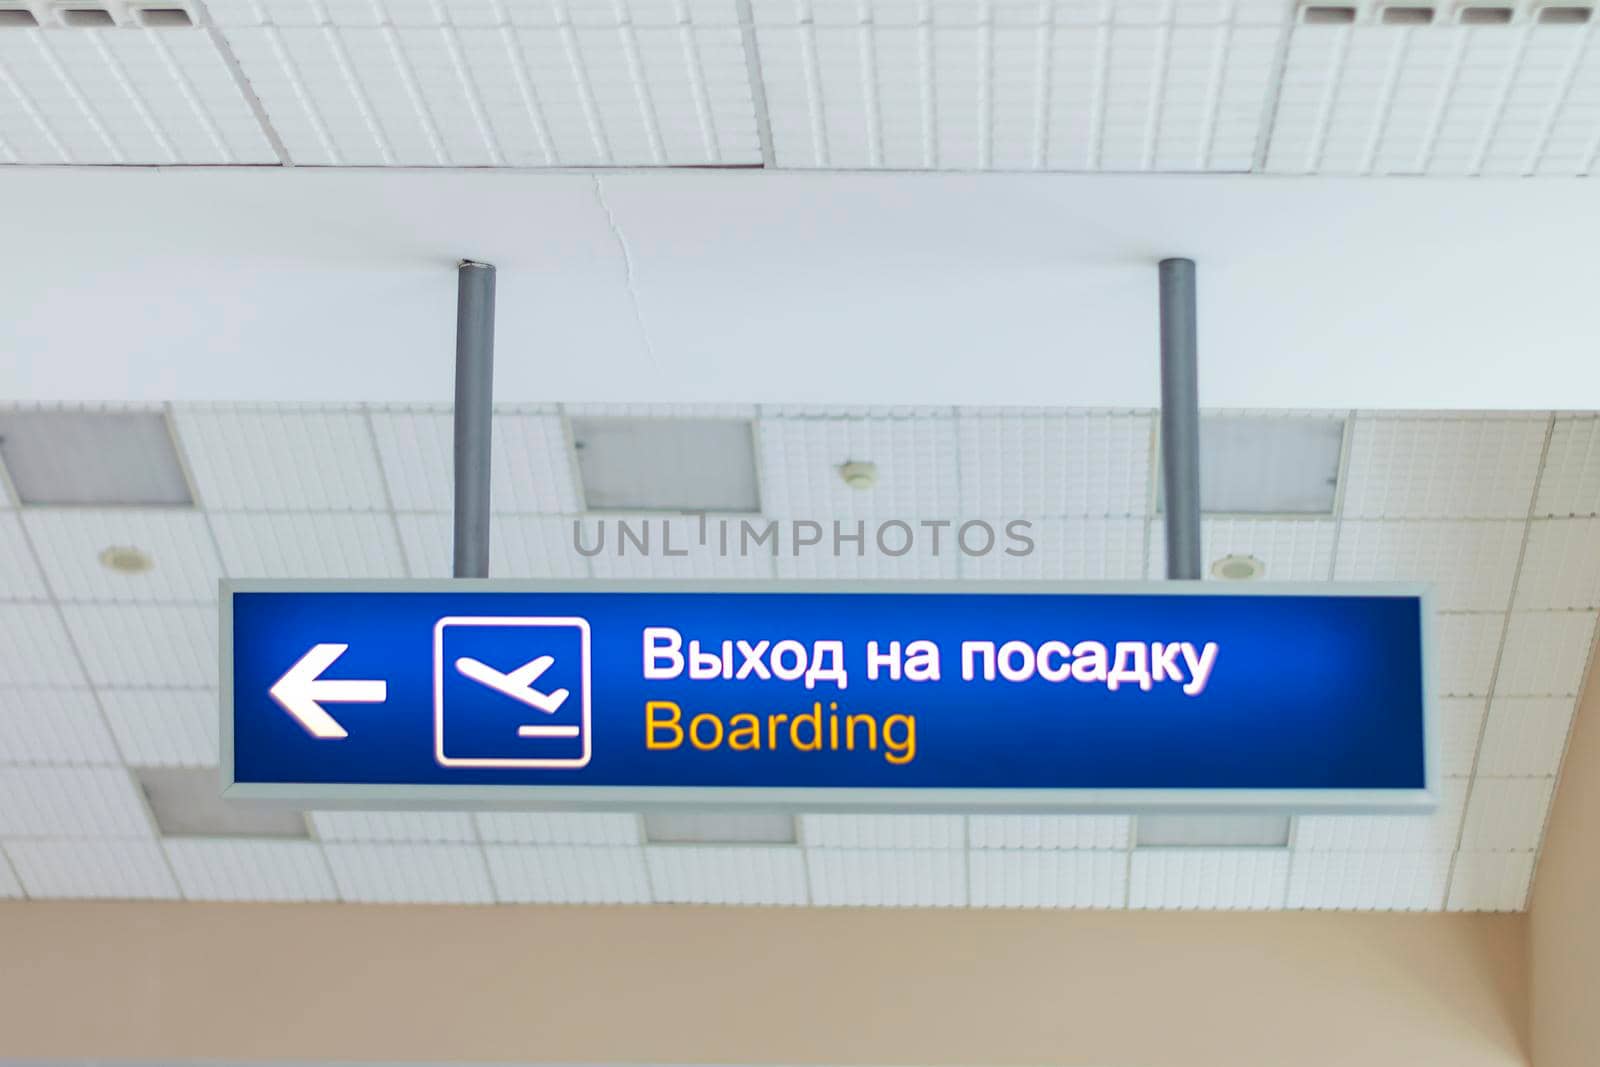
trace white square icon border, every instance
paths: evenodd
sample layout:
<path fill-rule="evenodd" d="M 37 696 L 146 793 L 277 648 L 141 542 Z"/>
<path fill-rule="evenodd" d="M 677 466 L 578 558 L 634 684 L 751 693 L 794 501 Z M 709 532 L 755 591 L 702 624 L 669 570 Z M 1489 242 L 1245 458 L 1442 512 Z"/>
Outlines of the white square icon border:
<path fill-rule="evenodd" d="M 513 616 L 447 616 L 436 620 L 433 632 L 434 752 L 436 762 L 442 767 L 506 769 L 577 769 L 588 765 L 592 755 L 591 710 L 591 634 L 589 622 L 581 617 Z M 484 628 L 503 627 L 572 628 L 579 630 L 581 649 L 581 723 L 582 755 L 570 758 L 470 757 L 448 757 L 444 749 L 444 692 L 443 647 L 444 631 L 451 626 Z"/>

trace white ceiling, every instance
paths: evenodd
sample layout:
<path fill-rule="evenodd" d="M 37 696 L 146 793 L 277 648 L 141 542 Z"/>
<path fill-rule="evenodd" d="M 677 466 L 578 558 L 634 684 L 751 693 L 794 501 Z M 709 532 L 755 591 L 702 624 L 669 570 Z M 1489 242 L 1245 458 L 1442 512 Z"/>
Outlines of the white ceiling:
<path fill-rule="evenodd" d="M 1326 518 L 1208 517 L 1206 558 L 1245 552 L 1264 560 L 1271 579 L 1427 580 L 1437 587 L 1444 802 L 1434 816 L 1297 818 L 1288 849 L 1135 850 L 1129 817 L 806 817 L 796 847 L 646 846 L 636 816 L 314 813 L 312 841 L 161 839 L 130 772 L 140 766 L 214 766 L 217 760 L 217 577 L 433 577 L 449 569 L 449 412 L 436 406 L 176 406 L 170 414 L 197 491 L 197 509 L 0 509 L 0 896 L 466 902 L 661 902 L 1076 907 L 1520 910 L 1524 905 L 1548 806 L 1600 611 L 1600 415 L 1357 413 L 1346 435 L 1338 512 Z M 962 577 L 1124 579 L 1162 574 L 1160 521 L 1153 516 L 1152 413 L 938 408 L 890 413 L 815 408 L 542 407 L 508 408 L 496 418 L 493 575 L 508 577 Z M 764 511 L 775 518 L 1031 518 L 1040 550 L 1030 558 L 941 556 L 723 559 L 696 547 L 684 558 L 579 557 L 569 527 L 581 506 L 562 427 L 564 415 L 706 411 L 756 418 Z M 111 544 L 143 547 L 157 564 L 142 576 L 110 572 L 96 558 Z M 846 488 L 836 469 L 846 458 L 876 461 L 881 481 L 868 492 Z"/>
<path fill-rule="evenodd" d="M 1600 364 L 1579 340 L 1593 333 L 1591 249 L 1600 246 L 1600 217 L 1588 182 L 1143 176 L 777 174 L 717 171 L 593 175 L 379 170 L 0 168 L 0 191 L 13 208 L 0 216 L 0 397 L 31 400 L 286 400 L 434 402 L 451 397 L 456 258 L 481 257 L 500 266 L 496 393 L 503 402 L 1042 403 L 1147 408 L 1158 402 L 1155 259 L 1180 252 L 1198 260 L 1202 401 L 1210 407 L 1600 408 Z"/>

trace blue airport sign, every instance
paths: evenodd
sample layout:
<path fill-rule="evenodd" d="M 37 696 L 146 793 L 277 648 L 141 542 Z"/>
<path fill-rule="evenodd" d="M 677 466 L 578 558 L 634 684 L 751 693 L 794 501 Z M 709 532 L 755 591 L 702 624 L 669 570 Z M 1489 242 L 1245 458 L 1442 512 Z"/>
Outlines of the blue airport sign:
<path fill-rule="evenodd" d="M 1435 802 L 1426 595 L 1419 587 L 1311 585 L 956 583 L 858 585 L 523 583 L 465 582 L 224 583 L 222 601 L 225 794 L 323 804 L 607 808 L 671 805 L 870 810 L 1427 810 Z"/>

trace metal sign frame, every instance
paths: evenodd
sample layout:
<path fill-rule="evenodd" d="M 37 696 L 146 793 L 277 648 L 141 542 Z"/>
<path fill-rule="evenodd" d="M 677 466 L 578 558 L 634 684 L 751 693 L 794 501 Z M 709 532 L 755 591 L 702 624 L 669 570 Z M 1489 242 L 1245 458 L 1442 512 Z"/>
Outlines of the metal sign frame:
<path fill-rule="evenodd" d="M 220 729 L 221 784 L 224 798 L 334 808 L 459 810 L 636 811 L 643 809 L 708 809 L 768 812 L 1136 814 L 1140 813 L 1425 814 L 1437 807 L 1440 774 L 1432 600 L 1429 586 L 1413 583 L 1226 583 L 1193 581 L 1089 582 L 956 580 L 835 582 L 547 580 L 223 580 L 220 584 Z M 1137 790 L 907 788 L 587 786 L 483 786 L 237 782 L 234 762 L 233 593 L 683 593 L 940 594 L 1214 596 L 1406 597 L 1420 599 L 1424 730 L 1424 787 L 1419 790 L 1307 790 L 1205 789 Z"/>

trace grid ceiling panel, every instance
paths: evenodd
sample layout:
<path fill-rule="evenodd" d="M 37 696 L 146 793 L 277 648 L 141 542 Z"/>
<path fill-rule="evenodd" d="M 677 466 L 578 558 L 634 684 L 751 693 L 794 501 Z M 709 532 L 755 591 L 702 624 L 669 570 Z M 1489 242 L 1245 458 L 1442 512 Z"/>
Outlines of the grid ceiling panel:
<path fill-rule="evenodd" d="M 534 17 L 523 4 L 333 5 L 309 19 L 304 10 L 273 11 L 268 25 L 234 7 L 222 20 L 224 36 L 296 163 L 304 165 L 497 166 L 627 166 L 759 164 L 761 157 L 742 38 L 730 5 L 657 5 L 639 19 L 613 5 L 560 5 Z"/>
<path fill-rule="evenodd" d="M 1138 413 L 1007 414 L 963 413 L 958 420 L 963 514 L 1000 514 L 1014 516 L 1143 516 L 1148 510 L 1153 424 L 1150 415 Z"/>
<path fill-rule="evenodd" d="M 820 516 L 842 520 L 892 516 L 906 521 L 957 518 L 960 510 L 956 420 L 936 417 L 852 418 L 801 418 L 768 416 L 758 422 L 758 444 L 765 513 L 782 518 L 814 519 Z M 861 491 L 846 484 L 838 470 L 851 460 L 875 462 L 879 477 L 876 486 Z"/>
<path fill-rule="evenodd" d="M 1463 851 L 1457 858 L 1446 907 L 1449 911 L 1519 911 L 1525 908 L 1533 873 L 1535 858 L 1533 852 L 1485 852 Z"/>
<path fill-rule="evenodd" d="M 632 845 L 641 843 L 639 818 L 634 814 L 617 813 L 481 812 L 474 816 L 479 836 L 487 843 L 563 845 Z"/>
<path fill-rule="evenodd" d="M 1589 609 L 1600 607 L 1600 554 L 1593 549 L 1600 540 L 1600 518 L 1565 519 L 1537 520 L 1529 524 L 1527 553 L 1519 576 L 1515 607 L 1521 610 L 1566 609 Z"/>
<path fill-rule="evenodd" d="M 1209 564 L 1228 555 L 1252 556 L 1266 565 L 1262 578 L 1273 581 L 1327 581 L 1333 566 L 1337 529 L 1335 522 L 1323 520 L 1216 518 L 1202 518 L 1202 563 Z M 1150 527 L 1148 578 L 1165 578 L 1167 562 L 1165 520 L 1155 520 Z"/>
<path fill-rule="evenodd" d="M 296 841 L 262 841 L 191 838 L 166 839 L 165 852 L 184 897 L 189 900 L 306 902 L 337 900 L 337 891 L 328 865 L 316 843 Z"/>
<path fill-rule="evenodd" d="M 152 829 L 137 788 L 126 770 L 119 767 L 64 767 L 0 766 L 0 837 L 75 838 L 139 838 L 151 836 Z"/>
<path fill-rule="evenodd" d="M 973 907 L 1032 908 L 1122 908 L 1127 897 L 1128 863 L 1126 854 L 1119 851 L 1023 851 L 975 850 L 970 854 L 971 902 Z"/>
<path fill-rule="evenodd" d="M 49 592 L 24 532 L 22 521 L 16 513 L 0 509 L 0 600 L 40 600 L 48 598 Z"/>
<path fill-rule="evenodd" d="M 1452 858 L 1450 852 L 1301 852 L 1292 857 L 1287 903 L 1289 909 L 1438 911 L 1443 906 Z"/>
<path fill-rule="evenodd" d="M 877 580 L 954 579 L 984 565 L 983 559 L 964 559 L 955 540 L 957 524 L 930 528 L 911 520 L 890 518 L 845 520 L 842 533 L 852 537 L 859 533 L 864 537 L 858 548 L 850 541 L 842 554 L 813 549 L 796 556 L 788 545 L 781 546 L 773 560 L 776 577 L 783 580 Z M 730 527 L 730 543 L 739 545 L 740 527 Z M 756 533 L 760 533 L 761 521 L 752 523 Z M 823 536 L 831 541 L 833 532 L 830 528 Z M 973 538 L 981 538 L 981 532 L 974 531 Z M 907 528 L 896 526 L 895 522 L 905 523 Z"/>
<path fill-rule="evenodd" d="M 1409 521 L 1403 522 L 1346 520 L 1340 529 L 1334 579 L 1340 581 L 1393 581 L 1426 582 L 1433 587 L 1436 611 L 1504 611 L 1510 600 L 1524 535 L 1524 521 Z"/>
<path fill-rule="evenodd" d="M 324 811 L 311 813 L 312 825 L 318 837 L 326 841 L 402 842 L 468 842 L 477 840 L 471 814 L 451 812 L 408 812 Z"/>
<path fill-rule="evenodd" d="M 106 720 L 124 759 L 130 766 L 159 766 L 192 767 L 215 766 L 219 761 L 219 699 L 216 690 L 163 688 L 129 689 L 105 687 L 97 691 Z"/>
<path fill-rule="evenodd" d="M 707 847 L 674 845 L 649 847 L 644 850 L 655 901 L 662 903 L 693 903 L 767 905 L 799 905 L 807 903 L 805 858 L 798 847 Z"/>
<path fill-rule="evenodd" d="M 87 847 L 79 840 L 10 840 L 3 846 L 28 897 L 36 899 L 176 899 L 181 894 L 160 845 L 156 841 L 99 840 Z"/>
<path fill-rule="evenodd" d="M 0 604 L 0 685 L 36 685 L 75 686 L 83 683 L 83 674 L 66 629 L 56 608 L 42 604 Z"/>
<path fill-rule="evenodd" d="M 802 841 L 809 847 L 866 848 L 962 848 L 965 844 L 966 830 L 963 817 L 958 815 L 806 815 L 801 818 Z"/>
<path fill-rule="evenodd" d="M 1557 416 L 1553 422 L 1547 456 L 1540 478 L 1535 510 L 1535 515 L 1555 517 L 1600 515 L 1600 417 L 1586 415 L 1582 416 Z"/>
<path fill-rule="evenodd" d="M 349 902 L 478 904 L 494 902 L 494 893 L 482 848 L 464 844 L 332 843 L 323 846 L 341 898 Z"/>
<path fill-rule="evenodd" d="M 1482 697 L 1440 697 L 1438 701 L 1438 723 L 1440 730 L 1440 774 L 1449 777 L 1466 777 L 1472 773 L 1487 712 L 1487 701 Z"/>
<path fill-rule="evenodd" d="M 1314 815 L 1298 817 L 1293 843 L 1294 851 L 1335 852 L 1395 852 L 1414 853 L 1437 852 L 1448 854 L 1456 847 L 1467 799 L 1468 778 L 1444 778 L 1441 783 L 1439 804 L 1435 812 L 1423 815 Z"/>
<path fill-rule="evenodd" d="M 1135 849 L 1130 869 L 1129 908 L 1249 910 L 1282 908 L 1286 896 L 1289 867 L 1289 852 L 1281 849 Z"/>
<path fill-rule="evenodd" d="M 589 561 L 574 549 L 573 518 L 522 516 L 495 516 L 491 518 L 490 548 L 490 575 L 497 578 L 577 578 L 590 576 Z M 444 578 L 452 575 L 453 555 L 453 521 L 450 515 L 421 514 L 400 514 L 395 518 L 411 578 Z M 594 522 L 588 519 L 583 526 L 584 545 L 593 547 Z"/>
<path fill-rule="evenodd" d="M 1538 845 L 1553 786 L 1553 780 L 1548 778 L 1505 778 L 1491 777 L 1480 773 L 1474 781 L 1463 827 L 1461 845 L 1462 850 L 1499 851 L 1533 851 Z"/>
<path fill-rule="evenodd" d="M 342 579 L 406 577 L 406 564 L 392 516 L 378 513 L 320 513 L 264 514 L 213 514 L 209 520 L 230 578 Z"/>
<path fill-rule="evenodd" d="M 4 849 L 0 847 L 0 899 L 14 899 L 24 896 L 24 891 L 20 882 L 5 854 Z"/>
<path fill-rule="evenodd" d="M 219 657 L 216 607 L 212 606 L 140 604 L 66 604 L 62 610 L 91 682 L 98 686 L 133 686 L 216 687 Z"/>
<path fill-rule="evenodd" d="M 1593 639 L 1596 615 L 1589 612 L 1516 612 L 1511 615 L 1505 639 L 1505 645 L 1495 686 L 1495 696 L 1576 696 L 1581 686 Z"/>
<path fill-rule="evenodd" d="M 939 849 L 895 850 L 807 849 L 812 903 L 823 906 L 906 906 L 915 907 L 962 906 L 968 903 L 966 859 L 965 850 Z"/>
<path fill-rule="evenodd" d="M 372 511 L 386 508 L 385 490 L 365 414 L 355 409 L 284 408 L 178 408 L 174 417 L 178 437 L 188 457 L 201 504 L 214 511 Z"/>
<path fill-rule="evenodd" d="M 650 879 L 642 850 L 635 847 L 576 845 L 489 845 L 485 850 L 498 901 L 520 903 L 585 903 L 628 904 L 651 902 Z"/>
<path fill-rule="evenodd" d="M 52 27 L 0 33 L 0 163 L 61 164 L 271 164 L 279 161 L 219 49 L 204 30 L 167 28 L 151 30 L 122 26 L 102 29 Z"/>
<path fill-rule="evenodd" d="M 909 4 L 892 0 L 863 0 L 858 4 L 758 5 L 756 30 L 777 164 L 784 167 L 996 170 L 1226 171 L 1251 169 L 1285 11 L 1280 6 L 1240 4 L 1069 7 Z"/>
<path fill-rule="evenodd" d="M 1548 420 L 1542 416 L 1436 416 L 1412 418 L 1364 414 L 1355 419 L 1343 509 L 1346 518 L 1525 518 L 1528 513 Z"/>
<path fill-rule="evenodd" d="M 1126 849 L 1131 841 L 1131 819 L 1125 816 L 970 816 L 968 820 L 969 842 L 974 849 Z"/>
<path fill-rule="evenodd" d="M 567 515 L 581 511 L 570 454 L 560 416 L 552 413 L 498 410 L 491 429 L 491 506 L 496 513 Z M 428 511 L 449 514 L 453 509 L 453 421 L 449 410 L 379 410 L 372 413 L 373 430 L 395 508 L 400 511 Z"/>
<path fill-rule="evenodd" d="M 1485 728 L 1478 768 L 1479 774 L 1501 776 L 1533 776 L 1554 777 L 1559 767 L 1576 707 L 1576 701 L 1568 697 L 1538 697 L 1532 698 L 1500 697 L 1492 701 Z"/>
<path fill-rule="evenodd" d="M 982 579 L 1135 580 L 1142 576 L 1145 556 L 1145 521 L 1137 518 L 1030 518 L 1028 527 L 1011 527 L 1012 518 L 998 517 L 988 522 L 996 532 L 994 547 L 988 553 L 960 558 L 962 576 Z M 974 546 L 981 544 L 981 530 L 972 532 Z M 1032 541 L 1031 551 L 1020 538 Z"/>
<path fill-rule="evenodd" d="M 1473 26 L 1442 18 L 1430 25 L 1296 25 L 1291 35 L 1266 164 L 1269 172 L 1294 173 L 1466 175 L 1587 174 L 1593 162 L 1594 89 L 1600 84 L 1600 68 L 1585 27 L 1547 25 L 1519 19 L 1510 25 Z"/>
<path fill-rule="evenodd" d="M 607 515 L 606 545 L 588 560 L 593 577 L 607 579 L 650 579 L 771 578 L 775 573 L 775 559 L 767 550 L 752 548 L 749 556 L 731 551 L 722 555 L 717 540 L 719 535 L 715 520 L 708 520 L 706 543 L 699 542 L 699 519 L 653 515 Z M 633 542 L 619 539 L 618 522 L 626 522 L 637 537 L 649 530 L 649 554 L 642 553 Z M 596 519 L 586 520 L 583 535 L 585 547 L 593 551 L 598 544 Z M 823 536 L 831 538 L 834 532 L 828 529 Z M 673 555 L 665 554 L 668 541 Z M 570 542 L 563 551 L 572 553 Z M 852 526 L 843 532 L 854 533 Z"/>
<path fill-rule="evenodd" d="M 86 689 L 0 688 L 0 764 L 118 764 L 120 760 L 116 746 L 102 716 L 93 691 Z"/>
<path fill-rule="evenodd" d="M 29 509 L 22 516 L 54 594 L 63 601 L 137 602 L 214 602 L 221 568 L 203 517 L 196 512 L 134 508 L 106 509 Z M 142 573 L 123 573 L 102 564 L 100 553 L 115 547 L 137 547 L 149 557 L 152 566 Z"/>
<path fill-rule="evenodd" d="M 1495 659 L 1506 625 L 1506 617 L 1502 614 L 1476 613 L 1438 614 L 1433 622 L 1436 641 L 1436 677 L 1441 695 L 1462 697 L 1471 696 L 1487 696 L 1494 673 Z"/>

